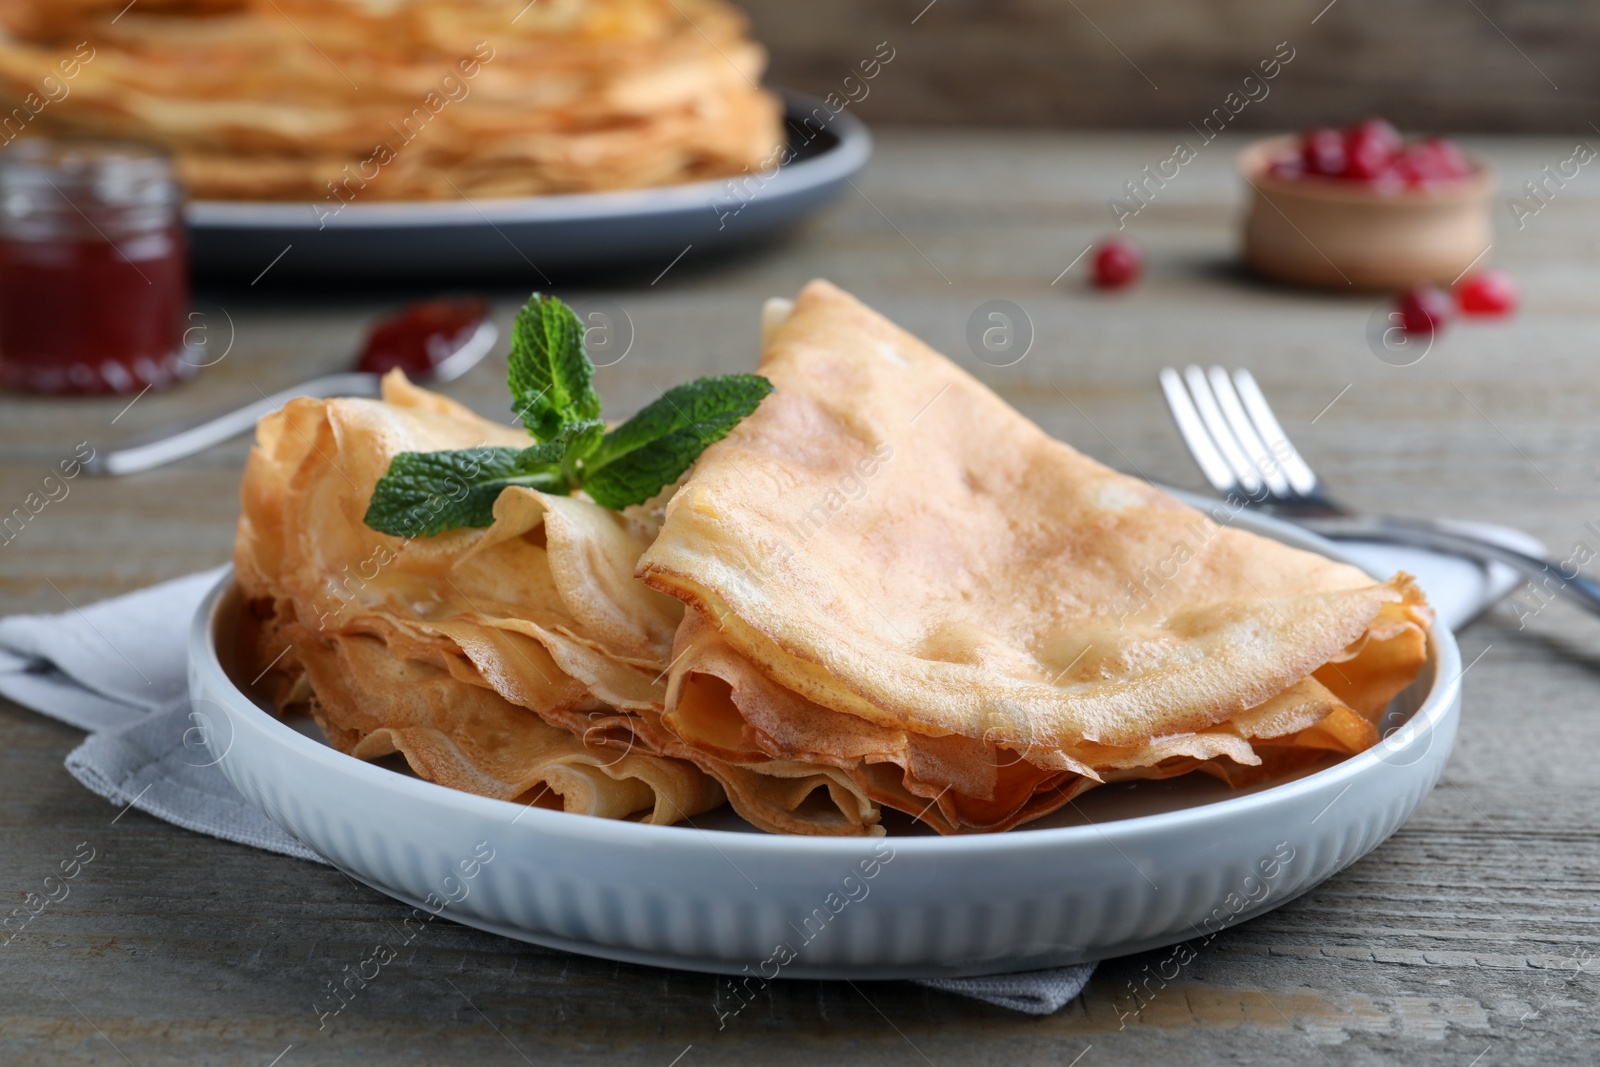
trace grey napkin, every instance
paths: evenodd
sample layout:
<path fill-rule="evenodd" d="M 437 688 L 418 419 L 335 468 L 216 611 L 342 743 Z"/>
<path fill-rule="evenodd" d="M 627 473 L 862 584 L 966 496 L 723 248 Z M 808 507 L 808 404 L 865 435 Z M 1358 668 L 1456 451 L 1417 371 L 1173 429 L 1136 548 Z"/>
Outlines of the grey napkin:
<path fill-rule="evenodd" d="M 204 745 L 205 718 L 192 712 L 187 697 L 187 638 L 198 603 L 223 573 L 218 568 L 56 615 L 20 615 L 0 619 L 0 695 L 89 732 L 89 737 L 66 757 L 66 767 L 83 785 L 118 807 L 132 806 L 181 827 L 258 848 L 317 862 L 327 862 L 244 801 L 218 768 Z M 1516 576 L 1498 567 L 1485 570 L 1460 559 L 1377 545 L 1347 546 L 1377 573 L 1403 568 L 1416 575 L 1447 626 L 1460 626 L 1515 587 Z M 920 984 L 1028 1014 L 1050 1015 L 1078 995 L 1094 970 L 1093 963 L 1060 968 L 984 977 L 927 979 Z M 1514 531 L 1490 528 L 1519 547 L 1539 552 L 1538 543 Z"/>
<path fill-rule="evenodd" d="M 1059 968 L 968 978 L 949 978 L 917 980 L 917 984 L 982 1001 L 992 1005 L 1032 1015 L 1050 1015 L 1078 996 L 1094 972 L 1096 964 L 1086 963 Z"/>
<path fill-rule="evenodd" d="M 21 615 L 0 619 L 0 695 L 89 732 L 89 737 L 66 757 L 66 768 L 86 787 L 119 807 L 132 806 L 178 826 L 247 845 L 318 862 L 323 860 L 244 800 L 213 762 L 204 744 L 205 718 L 192 717 L 187 691 L 187 642 L 190 623 L 201 600 L 223 573 L 218 568 L 56 615 Z"/>

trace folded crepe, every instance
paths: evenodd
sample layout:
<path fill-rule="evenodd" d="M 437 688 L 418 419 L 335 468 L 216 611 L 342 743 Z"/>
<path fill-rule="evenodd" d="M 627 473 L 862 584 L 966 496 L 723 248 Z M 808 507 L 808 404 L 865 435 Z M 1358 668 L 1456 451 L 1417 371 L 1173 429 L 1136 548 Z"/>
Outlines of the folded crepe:
<path fill-rule="evenodd" d="M 1431 612 L 1407 575 L 1380 584 L 1359 570 L 1219 523 L 1144 482 L 1117 473 L 1049 437 L 957 366 L 830 284 L 818 281 L 770 308 L 760 372 L 777 387 L 756 412 L 703 454 L 666 509 L 665 525 L 638 565 L 642 580 L 690 607 L 673 641 L 660 747 L 695 762 L 722 783 L 735 810 L 762 829 L 799 833 L 879 834 L 883 807 L 904 811 L 945 833 L 1004 830 L 1051 812 L 1099 782 L 1206 771 L 1238 785 L 1373 745 L 1382 710 L 1421 670 Z"/>
<path fill-rule="evenodd" d="M 237 578 L 248 604 L 238 648 L 241 681 L 253 680 L 281 709 L 308 709 L 336 748 L 364 759 L 400 753 L 419 776 L 472 793 L 589 814 L 669 824 L 722 804 L 722 788 L 694 764 L 662 754 L 639 727 L 658 730 L 671 644 L 682 608 L 631 577 L 648 530 L 590 501 L 513 488 L 498 497 L 493 526 L 409 540 L 373 531 L 363 520 L 375 484 L 397 453 L 528 444 L 523 432 L 484 420 L 452 401 L 411 386 L 397 370 L 384 380 L 382 401 L 297 399 L 261 422 L 245 474 L 235 556 Z"/>

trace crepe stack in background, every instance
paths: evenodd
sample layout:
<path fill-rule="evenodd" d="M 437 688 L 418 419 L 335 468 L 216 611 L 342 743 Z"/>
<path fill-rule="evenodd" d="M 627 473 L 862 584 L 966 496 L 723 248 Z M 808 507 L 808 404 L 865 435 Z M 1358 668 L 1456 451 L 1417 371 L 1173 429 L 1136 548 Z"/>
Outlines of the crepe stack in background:
<path fill-rule="evenodd" d="M 875 833 L 884 806 L 916 815 L 943 832 L 1003 830 L 1056 809 L 1097 782 L 1208 771 L 1237 784 L 1373 745 L 1378 716 L 1424 664 L 1430 609 L 1405 575 L 1380 585 L 1358 569 L 1220 525 L 1141 481 L 1118 474 L 1046 435 L 965 372 L 827 282 L 812 282 L 793 305 L 771 305 L 761 372 L 776 388 L 756 412 L 703 454 L 667 508 L 664 527 L 640 563 L 643 580 L 691 606 L 674 644 L 664 724 L 724 786 L 736 811 L 766 830 L 806 833 Z"/>
<path fill-rule="evenodd" d="M 0 0 L 0 102 L 13 117 L 5 135 L 68 134 L 133 137 L 160 142 L 171 148 L 192 196 L 204 199 L 306 199 L 325 212 L 362 201 L 498 197 L 655 186 L 759 170 L 770 165 L 782 136 L 779 102 L 757 86 L 766 60 L 740 13 L 720 0 L 205 0 L 144 0 L 133 6 L 89 0 Z M 64 79 L 59 63 L 76 55 L 73 77 Z"/>
<path fill-rule="evenodd" d="M 642 711 L 659 718 L 669 649 L 682 609 L 631 577 L 644 543 L 636 526 L 592 502 L 511 488 L 498 497 L 494 527 L 408 540 L 373 531 L 362 521 L 374 486 L 397 452 L 527 444 L 525 434 L 481 419 L 453 402 L 409 385 L 398 371 L 384 382 L 384 400 L 295 400 L 261 422 L 244 478 L 234 566 L 249 609 L 238 647 L 241 681 L 255 680 L 282 710 L 308 709 L 336 748 L 368 760 L 399 752 L 421 776 L 471 793 L 594 815 L 670 823 L 722 804 L 722 789 L 690 763 L 663 757 L 635 729 Z"/>

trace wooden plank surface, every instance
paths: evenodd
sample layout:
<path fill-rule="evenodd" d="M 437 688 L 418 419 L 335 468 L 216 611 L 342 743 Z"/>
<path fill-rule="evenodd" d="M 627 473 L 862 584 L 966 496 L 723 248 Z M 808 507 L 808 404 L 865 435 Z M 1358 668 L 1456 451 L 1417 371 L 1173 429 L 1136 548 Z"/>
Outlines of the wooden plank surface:
<path fill-rule="evenodd" d="M 86 840 L 98 853 L 70 893 L 0 952 L 0 1061 L 76 1064 L 258 1063 L 301 1064 L 796 1063 L 1274 1063 L 1495 1065 L 1593 1062 L 1600 1026 L 1600 843 L 1593 820 L 1600 807 L 1600 624 L 1554 605 L 1526 623 L 1502 607 L 1462 636 L 1469 672 L 1460 742 L 1443 781 L 1408 825 L 1370 856 L 1295 902 L 1214 939 L 1124 1028 L 1128 986 L 1167 957 L 1161 952 L 1104 963 L 1084 996 L 1053 1017 L 1034 1020 L 904 983 L 781 982 L 719 1031 L 713 979 L 550 952 L 441 922 L 322 1030 L 312 1004 L 323 983 L 388 935 L 404 908 L 332 871 L 180 831 L 135 811 L 123 815 L 79 787 L 60 765 L 80 734 L 13 705 L 0 704 L 0 898 L 7 911 Z M 1129 227 L 1151 256 L 1150 277 L 1135 291 L 1109 298 L 1085 290 L 1082 263 L 1054 280 L 1106 226 L 1104 201 L 1172 138 L 889 132 L 860 188 L 780 247 L 725 262 L 682 261 L 654 286 L 564 288 L 577 302 L 607 300 L 625 309 L 635 337 L 625 359 L 599 372 L 610 415 L 627 414 L 670 382 L 752 366 L 760 300 L 826 275 L 970 367 L 1050 431 L 1108 462 L 1176 485 L 1199 485 L 1154 386 L 1161 365 L 1216 361 L 1253 367 L 1301 449 L 1340 494 L 1365 507 L 1515 522 L 1559 547 L 1594 536 L 1600 342 L 1600 202 L 1586 174 L 1521 231 L 1502 225 L 1491 255 L 1522 281 L 1527 304 L 1511 322 L 1454 329 L 1416 366 L 1380 363 L 1364 339 L 1376 297 L 1305 295 L 1248 283 L 1230 265 L 1238 192 L 1226 155 L 1203 156 Z M 0 550 L 0 611 L 56 611 L 228 559 L 243 442 L 163 471 L 110 482 L 79 477 Z M 233 322 L 234 348 L 189 386 L 135 402 L 0 399 L 0 511 L 8 511 L 81 442 L 107 442 L 341 365 L 366 319 L 397 301 L 396 293 L 289 292 L 258 288 L 203 294 L 209 321 Z M 1037 338 L 1027 357 L 1005 369 L 979 363 L 964 340 L 967 317 L 987 299 L 1012 300 L 1030 317 Z M 1562 141 L 1486 141 L 1510 185 L 1567 153 Z M 501 360 L 446 390 L 484 412 L 505 411 Z M 507 316 L 529 283 L 507 286 L 497 307 Z"/>
<path fill-rule="evenodd" d="M 1600 9 L 1582 0 L 1546 0 L 1537 4 L 1424 0 L 1383 6 L 1323 0 L 1193 0 L 1160 8 L 1103 0 L 904 0 L 867 4 L 843 0 L 742 0 L 758 38 L 771 50 L 771 82 L 820 95 L 836 92 L 870 121 L 999 126 L 1184 129 L 1226 105 L 1231 128 L 1261 130 L 1353 121 L 1366 114 L 1382 114 L 1408 129 L 1592 135 L 1600 89 L 1600 71 L 1591 60 L 1600 37 Z M 1276 54 L 1291 59 L 1266 86 L 1243 80 Z M 862 82 L 862 61 L 893 55 L 887 66 L 864 68 L 877 76 Z M 1230 92 L 1251 97 L 1248 103 L 1225 103 Z"/>

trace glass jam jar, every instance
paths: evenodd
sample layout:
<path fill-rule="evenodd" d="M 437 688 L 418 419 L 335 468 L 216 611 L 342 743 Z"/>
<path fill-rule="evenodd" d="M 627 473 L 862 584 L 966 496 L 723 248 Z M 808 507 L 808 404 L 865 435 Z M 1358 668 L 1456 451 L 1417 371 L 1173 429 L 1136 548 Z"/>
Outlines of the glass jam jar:
<path fill-rule="evenodd" d="M 186 241 L 182 225 L 182 193 L 169 158 L 160 147 L 125 141 L 32 138 L 0 154 L 0 385 L 42 393 L 65 394 L 128 393 L 167 386 L 195 371 L 183 358 L 188 294 Z"/>

